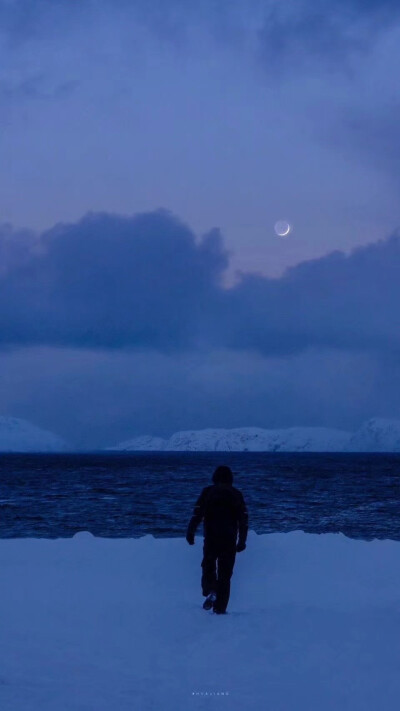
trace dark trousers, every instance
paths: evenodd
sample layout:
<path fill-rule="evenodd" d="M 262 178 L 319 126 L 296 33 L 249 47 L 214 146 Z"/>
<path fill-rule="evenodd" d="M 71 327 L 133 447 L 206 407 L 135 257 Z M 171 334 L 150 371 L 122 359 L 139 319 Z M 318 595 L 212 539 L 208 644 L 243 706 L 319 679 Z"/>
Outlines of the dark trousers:
<path fill-rule="evenodd" d="M 230 582 L 232 575 L 235 562 L 236 552 L 236 538 L 223 539 L 218 537 L 205 537 L 203 546 L 202 575 L 201 581 L 203 596 L 207 596 L 212 591 L 216 592 L 217 597 L 214 608 L 224 612 L 228 604 L 230 593 Z"/>

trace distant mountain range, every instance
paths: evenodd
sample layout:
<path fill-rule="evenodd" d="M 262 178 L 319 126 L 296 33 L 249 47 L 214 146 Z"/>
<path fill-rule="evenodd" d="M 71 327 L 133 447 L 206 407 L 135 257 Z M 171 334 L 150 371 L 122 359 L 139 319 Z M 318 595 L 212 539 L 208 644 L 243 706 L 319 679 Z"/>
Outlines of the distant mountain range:
<path fill-rule="evenodd" d="M 56 435 L 48 431 L 35 426 L 24 420 L 10 417 L 0 417 L 0 451 L 7 452 L 47 452 L 66 451 L 68 448 L 66 442 Z"/>
<path fill-rule="evenodd" d="M 366 422 L 354 433 L 336 429 L 313 427 L 295 427 L 284 429 L 266 429 L 251 427 L 231 429 L 209 429 L 177 432 L 167 439 L 145 435 L 122 442 L 114 447 L 109 447 L 106 451 L 208 451 L 291 452 L 400 452 L 400 420 L 394 420 L 374 418 Z M 0 417 L 0 452 L 64 452 L 73 450 L 63 439 L 52 433 L 35 426 L 24 420 L 8 417 Z"/>
<path fill-rule="evenodd" d="M 248 427 L 233 429 L 209 429 L 177 432 L 168 439 L 144 435 L 122 442 L 108 451 L 209 451 L 296 452 L 400 452 L 400 420 L 394 420 L 374 418 L 366 422 L 354 433 L 335 429 L 315 427 L 295 427 L 284 429 L 267 429 Z"/>

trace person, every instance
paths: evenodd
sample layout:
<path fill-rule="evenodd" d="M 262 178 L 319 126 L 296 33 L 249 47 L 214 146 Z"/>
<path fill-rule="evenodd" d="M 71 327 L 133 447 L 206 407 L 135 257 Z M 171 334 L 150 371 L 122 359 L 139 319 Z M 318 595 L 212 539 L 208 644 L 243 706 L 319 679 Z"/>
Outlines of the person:
<path fill-rule="evenodd" d="M 203 519 L 204 535 L 201 584 L 203 596 L 207 598 L 202 607 L 207 610 L 213 608 L 213 612 L 220 614 L 225 614 L 230 595 L 230 583 L 235 562 L 236 554 L 245 550 L 248 530 L 248 511 L 242 492 L 233 485 L 233 475 L 231 469 L 227 466 L 217 466 L 212 478 L 213 484 L 204 488 L 196 502 L 193 513 L 187 528 L 186 539 L 190 545 L 194 545 L 196 529 Z M 218 563 L 218 576 L 216 569 Z"/>

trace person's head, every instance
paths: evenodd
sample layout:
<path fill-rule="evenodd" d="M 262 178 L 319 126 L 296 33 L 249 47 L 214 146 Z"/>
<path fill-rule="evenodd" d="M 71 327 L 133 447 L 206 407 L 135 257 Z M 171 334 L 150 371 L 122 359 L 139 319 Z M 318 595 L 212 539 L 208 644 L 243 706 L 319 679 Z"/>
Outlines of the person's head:
<path fill-rule="evenodd" d="M 218 466 L 214 472 L 212 479 L 214 484 L 219 483 L 229 484 L 232 485 L 233 481 L 233 474 L 229 466 Z"/>

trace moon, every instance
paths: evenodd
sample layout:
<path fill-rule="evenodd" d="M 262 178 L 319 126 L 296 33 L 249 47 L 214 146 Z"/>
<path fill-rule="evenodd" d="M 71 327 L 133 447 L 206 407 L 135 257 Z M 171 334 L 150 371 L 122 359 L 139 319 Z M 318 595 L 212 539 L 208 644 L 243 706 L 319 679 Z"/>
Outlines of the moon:
<path fill-rule="evenodd" d="M 291 230 L 291 226 L 288 222 L 283 220 L 280 220 L 275 223 L 274 228 L 276 234 L 281 237 L 285 237 L 289 234 Z"/>

